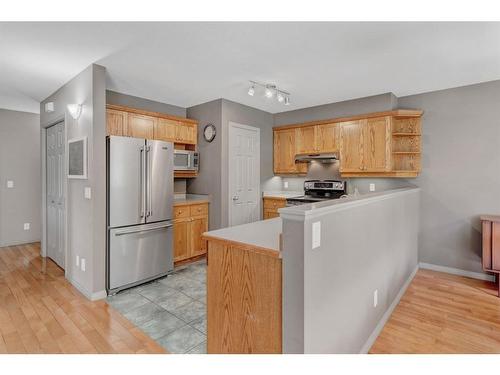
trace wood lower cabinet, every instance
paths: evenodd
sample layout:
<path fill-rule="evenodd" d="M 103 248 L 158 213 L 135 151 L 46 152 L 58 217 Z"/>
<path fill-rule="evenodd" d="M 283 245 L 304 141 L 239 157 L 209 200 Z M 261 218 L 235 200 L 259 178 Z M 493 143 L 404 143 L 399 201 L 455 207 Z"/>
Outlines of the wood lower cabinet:
<path fill-rule="evenodd" d="M 185 261 L 205 254 L 207 250 L 206 241 L 202 239 L 202 234 L 208 230 L 208 203 L 188 203 L 174 206 L 174 262 Z"/>
<path fill-rule="evenodd" d="M 275 218 L 280 216 L 278 210 L 281 208 L 286 207 L 286 199 L 284 198 L 272 197 L 264 197 L 263 200 L 263 218 L 264 220 L 272 218 Z"/>

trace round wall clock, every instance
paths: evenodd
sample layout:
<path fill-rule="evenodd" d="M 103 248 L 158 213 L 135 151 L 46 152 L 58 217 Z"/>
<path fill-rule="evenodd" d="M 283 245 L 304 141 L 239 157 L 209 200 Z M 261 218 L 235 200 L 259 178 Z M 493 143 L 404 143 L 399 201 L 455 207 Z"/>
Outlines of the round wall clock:
<path fill-rule="evenodd" d="M 212 124 L 207 124 L 204 128 L 203 133 L 204 137 L 207 142 L 212 142 L 216 135 L 216 129 L 214 125 Z"/>

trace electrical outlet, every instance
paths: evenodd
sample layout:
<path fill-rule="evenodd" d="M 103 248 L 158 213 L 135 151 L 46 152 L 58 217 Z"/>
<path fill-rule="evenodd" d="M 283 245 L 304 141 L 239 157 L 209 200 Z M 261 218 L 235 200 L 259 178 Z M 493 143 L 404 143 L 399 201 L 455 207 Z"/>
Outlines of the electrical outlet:
<path fill-rule="evenodd" d="M 376 308 L 378 304 L 378 290 L 375 290 L 373 296 L 373 302 L 374 308 Z"/>
<path fill-rule="evenodd" d="M 80 260 L 78 254 L 76 257 L 76 266 L 79 267 Z"/>
<path fill-rule="evenodd" d="M 14 188 L 14 181 L 10 180 L 8 180 L 7 183 L 7 188 Z"/>
<path fill-rule="evenodd" d="M 24 229 L 25 231 L 30 230 L 30 223 L 24 223 Z"/>
<path fill-rule="evenodd" d="M 321 222 L 317 221 L 319 222 L 314 222 L 312 225 L 312 249 L 316 249 L 316 248 L 320 247 L 321 243 Z"/>
<path fill-rule="evenodd" d="M 85 271 L 85 258 L 82 258 L 81 261 L 81 269 L 84 273 Z"/>
<path fill-rule="evenodd" d="M 375 190 L 375 185 L 374 183 L 370 183 L 369 186 L 369 190 L 370 192 L 374 192 Z"/>
<path fill-rule="evenodd" d="M 284 187 L 286 190 L 289 186 L 289 182 L 288 181 L 284 181 Z"/>

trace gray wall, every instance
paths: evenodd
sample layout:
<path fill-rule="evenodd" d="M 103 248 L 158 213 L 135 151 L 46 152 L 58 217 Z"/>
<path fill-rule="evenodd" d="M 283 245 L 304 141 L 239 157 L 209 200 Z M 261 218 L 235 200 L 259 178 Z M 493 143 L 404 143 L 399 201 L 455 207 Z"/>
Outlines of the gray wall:
<path fill-rule="evenodd" d="M 228 164 L 227 156 L 228 152 L 228 133 L 229 121 L 260 128 L 261 136 L 261 161 L 260 165 L 261 181 L 268 179 L 272 176 L 272 164 L 273 150 L 272 137 L 273 115 L 260 110 L 223 99 L 213 101 L 192 107 L 187 109 L 187 117 L 199 120 L 198 137 L 198 149 L 200 153 L 200 169 L 197 179 L 187 179 L 187 192 L 194 194 L 211 194 L 209 229 L 216 229 L 227 226 L 228 220 L 228 176 L 227 172 Z M 217 134 L 213 142 L 209 143 L 203 139 L 203 127 L 210 122 L 217 128 Z"/>
<path fill-rule="evenodd" d="M 367 340 L 374 338 L 373 334 L 403 287 L 417 267 L 418 261 L 419 189 L 410 189 L 373 198 L 342 203 L 337 206 L 302 218 L 302 227 L 297 226 L 298 217 L 287 216 L 286 209 L 282 211 L 283 225 L 283 273 L 284 277 L 283 342 L 285 353 L 358 353 L 367 346 Z M 312 250 L 312 223 L 321 222 L 321 246 Z M 378 290 L 378 305 L 374 307 L 374 290 Z"/>
<path fill-rule="evenodd" d="M 67 215 L 67 240 L 66 275 L 77 288 L 90 298 L 102 297 L 105 289 L 105 217 L 106 213 L 105 156 L 105 68 L 97 65 L 91 65 L 78 75 L 42 102 L 40 119 L 43 140 L 46 127 L 61 119 L 65 119 L 66 136 L 67 140 L 85 135 L 88 139 L 88 180 L 68 180 L 66 201 Z M 74 120 L 67 112 L 66 105 L 72 103 L 79 103 L 83 104 L 82 114 L 78 120 Z M 87 266 L 85 273 L 74 264 L 77 255 L 86 259 Z M 55 102 L 55 111 L 51 113 L 44 113 L 44 104 L 49 101 Z M 84 199 L 84 187 L 90 187 L 92 191 L 92 200 Z M 42 190 L 45 183 L 44 171 L 42 172 Z M 44 151 L 43 146 L 41 156 L 44 161 Z"/>
<path fill-rule="evenodd" d="M 209 226 L 210 230 L 221 228 L 221 220 L 222 216 L 221 205 L 221 192 L 222 138 L 222 100 L 217 100 L 191 107 L 187 109 L 187 117 L 198 120 L 198 150 L 200 153 L 200 167 L 198 177 L 193 179 L 187 179 L 187 192 L 195 194 L 210 194 L 209 219 Z M 212 123 L 216 128 L 217 133 L 215 139 L 210 143 L 206 142 L 203 137 L 203 128 L 207 123 Z"/>
<path fill-rule="evenodd" d="M 419 177 L 411 181 L 422 189 L 421 216 L 421 228 L 419 258 L 421 262 L 436 264 L 471 271 L 482 272 L 481 261 L 481 229 L 479 219 L 480 213 L 500 214 L 500 80 L 480 84 L 433 92 L 399 98 L 399 108 L 420 108 L 424 110 L 423 121 L 423 159 L 422 172 Z"/>
<path fill-rule="evenodd" d="M 397 104 L 397 99 L 392 92 L 378 95 L 362 98 L 333 103 L 296 110 L 278 113 L 274 115 L 274 125 L 276 126 L 320 120 L 341 117 L 356 115 L 365 113 L 390 110 L 396 108 Z"/>
<path fill-rule="evenodd" d="M 134 108 L 155 112 L 159 112 L 181 117 L 186 117 L 186 108 L 154 101 L 138 97 L 120 93 L 110 90 L 106 90 L 106 103 L 110 104 L 128 106 Z"/>
<path fill-rule="evenodd" d="M 41 241 L 41 209 L 40 198 L 41 194 L 40 131 L 40 118 L 37 114 L 0 109 L 0 246 L 4 246 Z M 7 190 L 7 180 L 14 180 L 14 188 Z M 30 230 L 26 231 L 23 228 L 24 223 L 30 223 Z"/>

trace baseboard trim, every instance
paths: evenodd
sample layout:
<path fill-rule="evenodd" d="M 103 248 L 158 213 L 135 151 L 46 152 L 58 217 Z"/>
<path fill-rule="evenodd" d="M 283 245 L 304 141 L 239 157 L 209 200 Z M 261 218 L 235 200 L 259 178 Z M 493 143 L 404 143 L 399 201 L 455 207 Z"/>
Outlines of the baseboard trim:
<path fill-rule="evenodd" d="M 361 349 L 359 353 L 362 354 L 367 354 L 374 343 L 378 337 L 385 325 L 391 316 L 393 312 L 415 276 L 419 268 L 419 263 L 417 265 L 405 282 L 391 304 L 382 317 Z"/>
<path fill-rule="evenodd" d="M 481 280 L 490 281 L 495 282 L 495 276 L 484 273 L 470 271 L 444 266 L 427 263 L 422 263 L 422 262 L 418 264 L 420 268 L 430 270 L 446 273 L 462 276 L 468 277 Z"/>
<path fill-rule="evenodd" d="M 88 290 L 76 281 L 74 279 L 68 278 L 67 278 L 72 285 L 89 300 L 94 301 L 101 299 L 103 299 L 107 297 L 107 292 L 104 290 L 93 293 L 88 291 Z"/>

